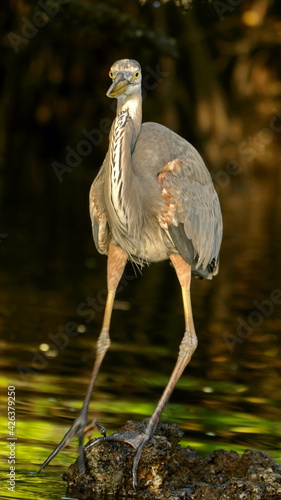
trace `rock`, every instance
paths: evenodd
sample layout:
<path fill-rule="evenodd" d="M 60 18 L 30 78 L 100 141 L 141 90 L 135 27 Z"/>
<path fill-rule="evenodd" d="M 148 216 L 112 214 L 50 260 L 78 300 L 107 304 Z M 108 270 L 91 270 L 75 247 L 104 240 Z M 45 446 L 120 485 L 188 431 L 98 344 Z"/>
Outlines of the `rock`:
<path fill-rule="evenodd" d="M 78 460 L 70 466 L 65 476 L 67 483 L 67 496 L 77 497 L 81 500 L 93 498 L 98 499 L 112 498 L 119 499 L 132 497 L 136 500 L 258 500 L 281 500 L 281 467 L 266 453 L 247 449 L 241 457 L 234 451 L 217 450 L 205 457 L 198 456 L 196 451 L 190 447 L 182 448 L 178 444 L 184 433 L 175 424 L 158 424 L 155 435 L 143 450 L 138 469 L 138 486 L 135 492 L 132 486 L 132 466 L 135 450 L 128 444 L 112 441 L 102 441 L 95 446 L 85 447 L 86 473 L 79 475 Z M 147 421 L 139 423 L 129 421 L 119 432 L 143 432 Z"/>

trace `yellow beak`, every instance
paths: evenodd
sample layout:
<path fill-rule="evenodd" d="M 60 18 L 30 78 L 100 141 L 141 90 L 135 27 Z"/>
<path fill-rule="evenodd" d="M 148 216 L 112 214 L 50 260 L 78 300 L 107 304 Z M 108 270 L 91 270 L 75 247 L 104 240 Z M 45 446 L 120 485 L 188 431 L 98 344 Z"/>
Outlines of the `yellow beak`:
<path fill-rule="evenodd" d="M 122 94 L 129 84 L 129 83 L 125 78 L 123 73 L 118 73 L 115 78 L 112 84 L 108 90 L 106 94 L 109 98 L 114 98 Z"/>

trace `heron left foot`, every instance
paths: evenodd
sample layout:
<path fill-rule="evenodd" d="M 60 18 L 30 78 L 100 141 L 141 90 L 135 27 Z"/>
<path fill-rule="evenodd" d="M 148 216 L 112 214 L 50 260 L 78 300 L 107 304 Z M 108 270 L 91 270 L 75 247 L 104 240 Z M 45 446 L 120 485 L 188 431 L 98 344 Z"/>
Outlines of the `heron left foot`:
<path fill-rule="evenodd" d="M 133 447 L 136 451 L 135 456 L 133 462 L 132 475 L 132 479 L 134 490 L 137 486 L 137 472 L 138 466 L 142 451 L 145 446 L 153 436 L 148 433 L 144 432 L 134 433 L 128 433 L 115 433 L 111 435 L 97 438 L 95 441 L 89 443 L 84 447 L 87 449 L 100 443 L 106 441 L 110 441 L 123 442 Z"/>
<path fill-rule="evenodd" d="M 79 458 L 78 456 L 80 474 L 85 474 L 85 462 L 83 446 L 84 433 L 86 433 L 89 428 L 97 427 L 101 434 L 106 435 L 106 431 L 104 427 L 98 423 L 96 419 L 91 420 L 93 421 L 88 421 L 87 414 L 88 408 L 84 406 L 65 435 L 61 441 L 45 461 L 39 470 L 39 474 L 43 470 L 58 453 L 70 442 L 73 437 L 77 435 L 79 443 Z"/>

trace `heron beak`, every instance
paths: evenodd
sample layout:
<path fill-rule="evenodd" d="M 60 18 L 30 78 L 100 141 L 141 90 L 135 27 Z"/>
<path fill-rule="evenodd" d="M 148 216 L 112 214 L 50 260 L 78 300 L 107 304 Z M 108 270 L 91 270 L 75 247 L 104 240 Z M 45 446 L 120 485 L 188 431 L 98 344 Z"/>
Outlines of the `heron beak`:
<path fill-rule="evenodd" d="M 129 84 L 128 80 L 126 80 L 123 73 L 118 73 L 115 78 L 112 84 L 108 90 L 106 94 L 109 98 L 114 98 L 122 94 Z"/>

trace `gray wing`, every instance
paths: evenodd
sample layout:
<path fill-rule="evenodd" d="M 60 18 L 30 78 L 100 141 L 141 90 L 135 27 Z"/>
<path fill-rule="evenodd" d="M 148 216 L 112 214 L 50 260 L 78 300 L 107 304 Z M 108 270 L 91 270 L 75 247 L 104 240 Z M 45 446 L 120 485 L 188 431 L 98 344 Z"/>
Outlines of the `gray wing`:
<path fill-rule="evenodd" d="M 193 274 L 209 278 L 218 273 L 219 253 L 222 237 L 222 219 L 219 201 L 210 175 L 200 155 L 192 145 L 177 136 L 181 145 L 183 140 L 185 144 L 184 153 L 181 149 L 179 158 L 174 155 L 174 159 L 167 163 L 158 176 L 159 181 L 162 188 L 163 208 L 159 217 L 160 224 L 172 240 L 179 253 L 192 267 Z"/>
<path fill-rule="evenodd" d="M 219 200 L 211 179 L 206 179 L 204 183 L 197 180 L 194 171 L 204 167 L 203 160 L 190 150 L 185 160 L 176 159 L 167 164 L 158 177 L 162 188 L 162 195 L 165 200 L 166 229 L 173 241 L 180 255 L 191 264 L 194 274 L 210 278 L 218 272 L 219 254 L 222 236 L 222 220 Z"/>
<path fill-rule="evenodd" d="M 104 199 L 104 166 L 106 159 L 105 157 L 104 162 L 91 186 L 89 197 L 89 204 L 90 216 L 92 224 L 92 229 L 95 245 L 98 251 L 102 254 L 108 254 L 110 235 L 108 223 L 105 210 Z"/>

